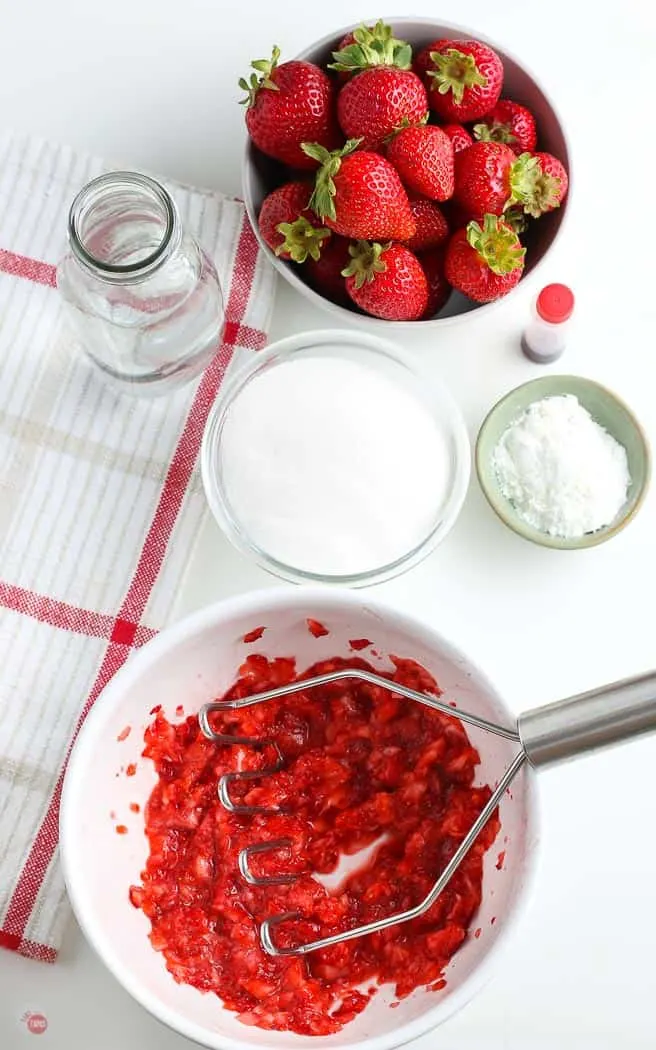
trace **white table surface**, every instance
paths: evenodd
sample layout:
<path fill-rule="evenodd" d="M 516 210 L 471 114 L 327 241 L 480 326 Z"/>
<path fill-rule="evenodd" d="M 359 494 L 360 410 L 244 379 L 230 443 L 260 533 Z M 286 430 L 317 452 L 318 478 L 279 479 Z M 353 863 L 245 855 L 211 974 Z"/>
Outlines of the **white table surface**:
<path fill-rule="evenodd" d="M 0 122 L 97 152 L 119 163 L 238 193 L 244 112 L 236 105 L 238 77 L 277 41 L 289 57 L 307 42 L 345 23 L 378 14 L 370 3 L 336 0 L 322 8 L 305 0 L 254 0 L 240 8 L 217 0 L 114 0 L 103 4 L 80 0 L 0 0 Z M 531 908 L 488 989 L 446 1026 L 421 1041 L 424 1048 L 487 1050 L 636 1050 L 654 1046 L 656 837 L 653 774 L 656 740 L 646 741 L 542 774 L 543 838 L 540 871 Z M 541 77 L 564 115 L 574 147 L 576 189 L 569 228 L 539 278 L 570 282 L 577 294 L 577 323 L 559 370 L 588 374 L 612 386 L 631 403 L 656 444 L 654 233 L 654 180 L 647 163 L 653 116 L 656 25 L 653 5 L 644 0 L 596 3 L 462 0 L 456 5 L 441 4 L 440 13 L 503 41 Z M 656 665 L 654 598 L 656 591 L 656 489 L 633 525 L 609 545 L 583 553 L 544 551 L 517 538 L 495 520 L 474 483 L 461 518 L 451 536 L 424 565 L 378 589 L 380 595 L 441 628 L 484 666 L 517 710 Z M 60 1050 L 181 1050 L 192 1044 L 166 1030 L 136 1005 L 103 968 L 72 923 L 60 960 L 52 967 L 0 950 L 0 1048 L 13 1050 L 32 1045 Z M 537 284 L 528 281 L 488 319 L 403 339 L 445 379 L 461 403 L 473 436 L 490 404 L 509 387 L 543 372 L 520 357 L 517 338 Z M 191 584 L 180 597 L 180 613 L 236 592 L 274 582 L 233 552 L 212 525 L 202 540 Z M 324 316 L 280 286 L 272 337 L 326 324 Z M 49 1026 L 41 1036 L 29 1033 L 22 1015 L 29 1011 L 45 1014 Z M 439 17 L 437 4 L 416 0 L 408 12 Z"/>

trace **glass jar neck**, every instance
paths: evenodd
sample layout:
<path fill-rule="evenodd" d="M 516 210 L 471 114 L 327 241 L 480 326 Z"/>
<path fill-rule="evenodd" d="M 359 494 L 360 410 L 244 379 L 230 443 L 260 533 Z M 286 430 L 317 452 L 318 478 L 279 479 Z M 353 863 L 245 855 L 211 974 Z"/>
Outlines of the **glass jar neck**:
<path fill-rule="evenodd" d="M 143 281 L 164 264 L 180 242 L 180 221 L 174 202 L 166 190 L 154 180 L 138 173 L 119 171 L 100 176 L 88 183 L 75 198 L 69 212 L 68 235 L 72 253 L 78 263 L 100 280 L 121 284 Z"/>

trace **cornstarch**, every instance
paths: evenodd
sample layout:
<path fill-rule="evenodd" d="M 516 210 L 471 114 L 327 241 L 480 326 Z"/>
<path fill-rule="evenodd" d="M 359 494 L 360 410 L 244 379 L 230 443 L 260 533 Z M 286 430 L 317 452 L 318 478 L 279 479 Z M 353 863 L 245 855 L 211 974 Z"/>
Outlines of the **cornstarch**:
<path fill-rule="evenodd" d="M 611 524 L 625 502 L 630 481 L 626 450 L 597 422 L 572 394 L 545 398 L 532 404 L 503 434 L 494 451 L 492 464 L 497 476 L 501 492 L 528 524 L 546 534 L 573 539 Z"/>

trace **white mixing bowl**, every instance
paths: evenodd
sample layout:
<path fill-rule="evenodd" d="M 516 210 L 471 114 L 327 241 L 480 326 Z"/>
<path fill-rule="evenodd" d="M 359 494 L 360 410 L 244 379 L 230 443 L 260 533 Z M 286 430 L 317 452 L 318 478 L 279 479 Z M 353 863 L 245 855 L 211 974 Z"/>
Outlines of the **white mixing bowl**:
<path fill-rule="evenodd" d="M 351 655 L 349 638 L 371 638 L 380 657 L 371 661 L 381 668 L 389 667 L 387 653 L 416 659 L 434 674 L 449 699 L 487 718 L 513 725 L 514 719 L 484 675 L 468 659 L 432 629 L 356 592 L 327 589 L 283 588 L 233 598 L 200 611 L 157 636 L 134 655 L 103 692 L 88 717 L 73 751 L 65 781 L 61 811 L 61 852 L 68 891 L 76 916 L 89 941 L 124 988 L 156 1017 L 180 1033 L 213 1050 L 263 1050 L 335 1048 L 386 1050 L 424 1034 L 463 1006 L 482 985 L 496 963 L 498 949 L 516 919 L 534 857 L 536 839 L 535 806 L 531 777 L 522 772 L 501 805 L 501 830 L 485 861 L 483 905 L 472 924 L 472 934 L 447 967 L 447 986 L 440 992 L 417 991 L 391 1010 L 392 989 L 383 988 L 362 1013 L 338 1034 L 310 1038 L 245 1026 L 214 996 L 177 983 L 165 968 L 164 958 L 149 945 L 149 920 L 128 901 L 129 886 L 138 881 L 148 852 L 142 809 L 156 781 L 150 761 L 142 758 L 143 734 L 154 705 L 161 704 L 169 719 L 181 703 L 187 716 L 224 691 L 233 680 L 247 651 L 296 657 L 299 671 L 322 658 Z M 470 736 L 481 753 L 480 782 L 494 783 L 509 763 L 514 750 L 510 741 L 469 729 Z M 319 619 L 331 632 L 318 640 L 308 632 L 306 617 Z M 258 645 L 244 646 L 243 635 L 259 625 L 267 628 Z M 134 761 L 137 775 L 126 777 L 124 768 Z M 500 871 L 495 864 L 501 850 L 507 855 Z M 116 834 L 116 823 L 127 825 L 128 834 Z M 133 802 L 140 803 L 139 815 L 130 811 Z"/>

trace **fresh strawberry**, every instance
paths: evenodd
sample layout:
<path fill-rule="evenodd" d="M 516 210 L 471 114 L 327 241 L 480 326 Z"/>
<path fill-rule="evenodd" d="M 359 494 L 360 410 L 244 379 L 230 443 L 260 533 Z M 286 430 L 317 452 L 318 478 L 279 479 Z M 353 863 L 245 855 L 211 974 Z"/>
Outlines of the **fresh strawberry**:
<path fill-rule="evenodd" d="M 454 194 L 454 152 L 451 140 L 440 128 L 432 125 L 420 125 L 411 127 L 403 127 L 391 137 L 386 147 L 386 157 L 395 167 L 404 183 L 409 189 L 430 199 L 445 201 Z"/>
<path fill-rule="evenodd" d="M 251 63 L 256 72 L 250 75 L 250 81 L 241 78 L 238 85 L 248 93 L 242 104 L 247 105 L 246 124 L 251 139 L 262 152 L 290 166 L 305 169 L 314 169 L 317 163 L 301 150 L 302 141 L 315 141 L 329 149 L 336 148 L 341 140 L 335 117 L 335 86 L 327 74 L 317 66 L 305 61 L 292 61 L 277 65 L 281 52 L 275 47 L 271 60 L 262 60 Z"/>
<path fill-rule="evenodd" d="M 535 119 L 529 109 L 519 103 L 506 99 L 501 99 L 491 111 L 473 128 L 475 139 L 482 141 L 490 141 L 499 142 L 509 145 L 517 155 L 527 151 L 535 150 L 537 139 L 537 132 Z"/>
<path fill-rule="evenodd" d="M 259 229 L 265 242 L 280 258 L 300 263 L 304 263 L 308 256 L 318 260 L 322 242 L 330 236 L 330 231 L 323 227 L 315 215 L 308 208 L 313 184 L 301 181 L 295 181 L 284 184 L 273 191 L 263 201 L 258 219 Z"/>
<path fill-rule="evenodd" d="M 488 213 L 499 215 L 515 201 L 523 202 L 530 196 L 538 168 L 538 162 L 527 153 L 517 157 L 509 146 L 494 142 L 477 142 L 455 156 L 455 188 L 454 197 L 470 216 L 479 216 Z"/>
<path fill-rule="evenodd" d="M 448 135 L 452 142 L 455 154 L 469 147 L 474 141 L 469 132 L 460 124 L 446 124 L 441 126 L 441 130 Z"/>
<path fill-rule="evenodd" d="M 440 311 L 447 301 L 451 293 L 451 287 L 445 276 L 445 250 L 443 247 L 420 253 L 418 257 L 428 282 L 428 300 L 426 309 L 420 320 L 426 320 L 431 319 Z"/>
<path fill-rule="evenodd" d="M 323 296 L 340 305 L 347 305 L 351 302 L 346 291 L 345 279 L 341 273 L 349 264 L 350 260 L 348 240 L 336 234 L 332 234 L 329 241 L 322 243 L 319 259 L 309 258 L 303 268 L 303 273 L 312 287 Z"/>
<path fill-rule="evenodd" d="M 516 233 L 495 215 L 486 214 L 483 226 L 473 221 L 453 234 L 446 251 L 445 274 L 447 281 L 455 288 L 473 301 L 481 303 L 490 302 L 508 293 L 519 281 L 523 272 L 525 251 Z"/>
<path fill-rule="evenodd" d="M 337 103 L 337 114 L 340 127 L 348 139 L 360 138 L 362 149 L 378 148 L 388 136 L 405 121 L 413 126 L 428 118 L 428 102 L 425 88 L 419 77 L 414 72 L 385 66 L 377 66 L 363 71 L 349 80 L 339 92 Z"/>
<path fill-rule="evenodd" d="M 437 247 L 445 242 L 449 236 L 449 225 L 440 208 L 433 201 L 420 199 L 410 201 L 411 211 L 416 224 L 416 233 L 404 243 L 414 252 L 418 252 Z"/>
<path fill-rule="evenodd" d="M 415 232 L 416 228 L 407 194 L 393 165 L 378 153 L 357 149 L 359 140 L 351 140 L 340 150 L 329 152 L 321 145 L 305 143 L 303 149 L 321 165 L 316 177 L 315 188 L 310 201 L 310 206 L 329 228 L 342 235 L 353 239 L 408 240 Z"/>
<path fill-rule="evenodd" d="M 450 122 L 464 123 L 482 118 L 495 106 L 501 93 L 503 78 L 503 65 L 496 53 L 486 45 L 476 40 L 460 40 L 440 39 L 432 43 L 417 56 L 415 68 L 424 79 L 428 89 L 430 107 L 443 119 Z"/>
<path fill-rule="evenodd" d="M 344 272 L 348 294 L 356 304 L 367 313 L 383 319 L 407 321 L 419 319 L 425 311 L 428 300 L 428 282 L 417 256 L 403 245 L 372 243 L 360 240 L 349 248 L 351 260 Z"/>
<path fill-rule="evenodd" d="M 390 26 L 380 20 L 373 26 L 362 26 L 347 35 L 340 41 L 337 51 L 333 52 L 334 62 L 327 67 L 337 71 L 340 82 L 344 83 L 354 74 L 364 69 L 382 65 L 408 70 L 412 67 L 412 48 L 407 42 L 394 37 Z"/>
<path fill-rule="evenodd" d="M 530 191 L 524 199 L 525 211 L 530 215 L 537 217 L 558 207 L 567 194 L 568 186 L 568 175 L 562 163 L 552 154 L 544 152 L 537 152 L 532 155 L 538 161 L 538 170 Z"/>

